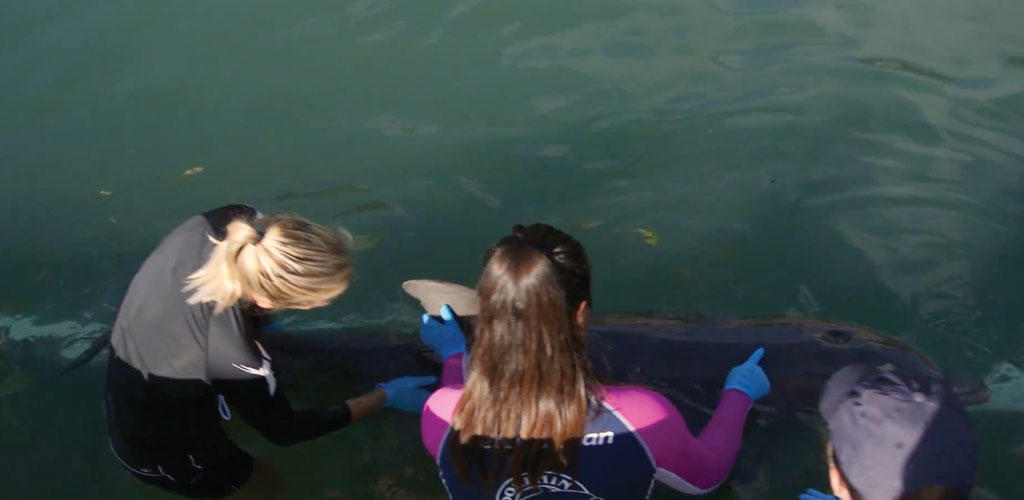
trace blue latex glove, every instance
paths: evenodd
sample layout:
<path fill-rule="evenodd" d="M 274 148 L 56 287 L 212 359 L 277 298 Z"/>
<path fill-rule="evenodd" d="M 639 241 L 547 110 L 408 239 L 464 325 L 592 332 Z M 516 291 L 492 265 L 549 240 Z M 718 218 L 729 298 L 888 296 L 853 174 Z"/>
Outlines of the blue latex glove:
<path fill-rule="evenodd" d="M 816 490 L 812 489 L 808 489 L 803 493 L 798 496 L 799 500 L 839 500 L 838 497 L 832 495 L 826 494 Z"/>
<path fill-rule="evenodd" d="M 459 325 L 454 312 L 449 305 L 445 304 L 440 309 L 442 321 L 438 321 L 425 312 L 422 317 L 422 323 L 420 329 L 421 338 L 424 343 L 438 354 L 444 360 L 455 354 L 466 352 L 465 337 Z"/>
<path fill-rule="evenodd" d="M 733 368 L 729 373 L 726 379 L 724 390 L 735 389 L 745 393 L 750 397 L 752 401 L 756 401 L 767 395 L 770 391 L 770 383 L 764 371 L 758 364 L 764 354 L 764 349 L 760 346 L 744 363 Z"/>
<path fill-rule="evenodd" d="M 387 382 L 379 383 L 376 387 L 384 389 L 388 398 L 385 406 L 413 413 L 420 414 L 431 392 L 420 387 L 436 383 L 438 377 L 432 376 L 409 376 L 397 378 Z"/>

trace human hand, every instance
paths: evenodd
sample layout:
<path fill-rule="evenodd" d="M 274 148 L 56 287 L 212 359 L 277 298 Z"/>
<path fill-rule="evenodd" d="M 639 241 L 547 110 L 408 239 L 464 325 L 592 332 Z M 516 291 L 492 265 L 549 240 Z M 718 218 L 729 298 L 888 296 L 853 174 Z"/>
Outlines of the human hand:
<path fill-rule="evenodd" d="M 424 405 L 429 396 L 430 392 L 420 387 L 436 383 L 438 377 L 432 376 L 409 376 L 407 377 L 400 377 L 384 383 L 379 383 L 376 387 L 384 389 L 387 397 L 386 406 L 413 413 L 421 413 Z"/>
<path fill-rule="evenodd" d="M 839 500 L 838 497 L 831 495 L 823 493 L 814 489 L 807 489 L 806 491 L 798 496 L 799 500 Z"/>
<path fill-rule="evenodd" d="M 767 395 L 770 391 L 770 383 L 764 371 L 758 364 L 764 354 L 764 347 L 759 347 L 744 363 L 737 366 L 732 369 L 727 376 L 725 386 L 723 390 L 734 389 L 741 391 L 748 395 L 752 401 L 756 401 Z"/>
<path fill-rule="evenodd" d="M 426 345 L 439 354 L 443 361 L 454 354 L 466 353 L 465 337 L 459 325 L 455 313 L 448 304 L 444 304 L 440 310 L 442 321 L 437 320 L 425 312 L 422 316 L 422 323 L 420 329 L 421 339 Z"/>

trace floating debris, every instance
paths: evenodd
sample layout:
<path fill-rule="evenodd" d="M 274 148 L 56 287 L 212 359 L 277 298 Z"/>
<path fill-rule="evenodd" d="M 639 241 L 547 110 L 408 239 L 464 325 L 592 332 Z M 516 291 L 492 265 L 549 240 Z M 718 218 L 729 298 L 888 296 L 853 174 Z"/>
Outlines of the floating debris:
<path fill-rule="evenodd" d="M 485 191 L 483 183 L 464 177 L 457 177 L 461 187 L 467 192 L 486 204 L 487 205 L 492 208 L 496 208 L 501 205 L 501 201 L 495 196 Z"/>
<path fill-rule="evenodd" d="M 800 285 L 798 293 L 798 300 L 808 315 L 812 315 L 822 309 L 808 288 L 804 285 Z"/>
<path fill-rule="evenodd" d="M 550 158 L 554 158 L 564 156 L 571 151 L 571 147 L 566 144 L 546 144 L 541 146 L 531 145 L 522 146 L 518 148 L 519 153 L 526 156 L 533 156 Z"/>
<path fill-rule="evenodd" d="M 438 131 L 437 125 L 422 125 L 410 122 L 400 118 L 386 114 L 374 117 L 369 120 L 366 125 L 369 128 L 376 129 L 384 135 L 390 137 L 399 136 L 410 137 L 430 135 L 435 135 Z"/>
<path fill-rule="evenodd" d="M 7 396 L 21 391 L 28 386 L 32 379 L 6 358 L 4 351 L 0 351 L 0 397 Z M 6 344 L 7 340 L 6 330 L 0 330 L 0 345 Z"/>
<path fill-rule="evenodd" d="M 188 169 L 182 172 L 182 177 L 191 177 L 199 174 L 205 171 L 205 167 L 200 166 L 196 166 Z"/>
<path fill-rule="evenodd" d="M 287 192 L 274 197 L 274 201 L 283 201 L 303 199 L 323 198 L 332 197 L 344 194 L 366 194 L 371 193 L 371 190 L 365 186 L 347 184 L 343 184 L 338 186 L 308 191 L 296 192 Z"/>
<path fill-rule="evenodd" d="M 644 228 L 639 228 L 635 231 L 642 236 L 645 243 L 649 245 L 653 246 L 657 245 L 659 241 L 659 237 L 657 233 L 652 230 Z"/>
<path fill-rule="evenodd" d="M 927 78 L 944 83 L 951 83 L 953 78 L 915 63 L 896 58 L 858 58 L 859 62 L 881 68 L 891 69 Z"/>
<path fill-rule="evenodd" d="M 0 397 L 6 396 L 20 392 L 26 388 L 31 383 L 32 379 L 20 371 L 13 371 L 9 373 L 6 373 L 2 379 L 0 379 Z"/>
<path fill-rule="evenodd" d="M 975 486 L 971 491 L 970 500 L 1001 500 L 1000 496 L 992 490 L 984 487 Z"/>
<path fill-rule="evenodd" d="M 374 201 L 354 207 L 341 212 L 330 218 L 333 219 L 344 216 L 357 214 L 374 211 L 385 210 L 391 211 L 396 210 L 395 206 L 385 201 L 379 200 Z"/>
<path fill-rule="evenodd" d="M 112 192 L 111 191 L 103 190 L 99 190 L 99 194 L 102 196 L 111 196 L 112 194 Z"/>
<path fill-rule="evenodd" d="M 370 235 L 353 235 L 352 242 L 352 250 L 357 251 L 367 251 L 377 246 L 379 239 L 378 237 Z"/>

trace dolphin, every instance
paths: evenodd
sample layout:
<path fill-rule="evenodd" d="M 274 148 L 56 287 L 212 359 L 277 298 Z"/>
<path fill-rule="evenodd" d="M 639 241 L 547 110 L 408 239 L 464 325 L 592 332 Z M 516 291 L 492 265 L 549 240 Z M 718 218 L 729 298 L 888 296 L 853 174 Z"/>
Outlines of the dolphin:
<path fill-rule="evenodd" d="M 755 405 L 763 420 L 771 417 L 816 416 L 821 389 L 830 376 L 844 366 L 863 363 L 886 367 L 907 373 L 944 378 L 963 405 L 978 405 L 988 401 L 989 391 L 981 381 L 964 374 L 947 375 L 931 360 L 906 344 L 886 335 L 858 325 L 796 318 L 724 320 L 653 319 L 623 316 L 596 318 L 589 331 L 588 354 L 597 372 L 617 382 L 648 386 L 664 394 L 693 422 L 700 424 L 707 420 L 717 404 L 725 377 L 731 368 L 741 363 L 758 347 L 766 349 L 761 364 L 773 385 L 770 394 Z"/>
<path fill-rule="evenodd" d="M 804 417 L 817 415 L 818 398 L 825 381 L 838 369 L 856 362 L 888 367 L 914 374 L 944 377 L 960 402 L 966 406 L 981 405 L 989 401 L 990 391 L 984 382 L 967 374 L 947 373 L 926 356 L 898 339 L 859 325 L 802 318 L 748 319 L 712 319 L 701 317 L 658 317 L 631 315 L 594 315 L 588 333 L 588 354 L 595 371 L 606 381 L 646 386 L 661 392 L 675 404 L 689 421 L 699 425 L 707 420 L 717 404 L 726 374 L 759 346 L 766 350 L 761 364 L 772 382 L 772 392 L 754 406 L 762 423 L 789 416 Z M 441 360 L 424 345 L 414 333 L 370 327 L 319 330 L 269 331 L 261 335 L 260 342 L 271 354 L 279 381 L 287 385 L 305 388 L 326 398 L 403 375 L 440 373 Z M 443 303 L 455 309 L 472 350 L 472 329 L 479 306 L 475 289 L 439 280 L 409 280 L 402 286 L 430 314 L 437 315 Z M 61 374 L 88 361 L 105 347 L 109 336 L 103 335 Z"/>
<path fill-rule="evenodd" d="M 588 333 L 588 355 L 599 376 L 612 382 L 646 386 L 661 392 L 677 406 L 690 423 L 701 425 L 706 422 L 718 401 L 726 374 L 732 367 L 743 362 L 757 346 L 766 349 L 762 364 L 772 383 L 772 392 L 755 406 L 760 424 L 783 418 L 816 416 L 818 401 L 824 383 L 835 371 L 849 364 L 862 363 L 888 367 L 915 374 L 944 377 L 963 405 L 979 405 L 987 402 L 990 393 L 983 382 L 966 374 L 946 374 L 932 360 L 899 340 L 859 325 L 799 318 L 725 320 L 702 318 L 646 317 L 626 315 L 594 315 Z M 441 361 L 419 341 L 416 334 L 372 328 L 317 331 L 270 331 L 260 340 L 269 350 L 282 382 L 300 385 L 310 384 L 322 391 L 341 382 L 366 385 L 403 375 L 440 373 Z M 420 301 L 427 313 L 438 314 L 441 304 L 450 304 L 459 315 L 471 351 L 473 322 L 478 311 L 475 290 L 460 285 L 433 280 L 411 280 L 402 287 Z"/>
<path fill-rule="evenodd" d="M 661 392 L 680 410 L 691 430 L 703 429 L 718 401 L 727 372 L 761 346 L 766 351 L 761 363 L 773 383 L 770 395 L 753 406 L 742 448 L 729 483 L 734 493 L 729 498 L 763 498 L 769 466 L 782 457 L 785 464 L 799 456 L 809 461 L 821 456 L 807 433 L 821 429 L 823 423 L 816 408 L 824 382 L 837 370 L 851 363 L 866 363 L 946 378 L 963 405 L 981 405 L 990 398 L 985 383 L 967 375 L 947 374 L 927 357 L 901 341 L 871 329 L 852 324 L 801 318 L 755 319 L 730 319 L 594 314 L 588 333 L 588 355 L 597 373 L 607 381 L 646 386 Z M 417 333 L 370 326 L 313 330 L 274 330 L 261 332 L 259 340 L 271 355 L 277 381 L 302 405 L 332 404 L 398 376 L 441 373 L 441 360 L 420 341 Z M 405 291 L 418 300 L 428 313 L 438 315 L 441 304 L 449 303 L 458 314 L 472 352 L 473 325 L 480 306 L 474 289 L 442 281 L 414 280 L 403 284 Z M 72 366 L 81 366 L 108 344 L 103 335 Z"/>

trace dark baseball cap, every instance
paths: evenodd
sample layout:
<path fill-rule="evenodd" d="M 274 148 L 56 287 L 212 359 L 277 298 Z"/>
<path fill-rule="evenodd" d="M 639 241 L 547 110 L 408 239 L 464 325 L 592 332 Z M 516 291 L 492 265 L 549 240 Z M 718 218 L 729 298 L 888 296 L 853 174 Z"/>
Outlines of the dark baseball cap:
<path fill-rule="evenodd" d="M 945 486 L 955 488 L 967 499 L 975 479 L 977 439 L 965 413 L 941 377 L 908 375 L 886 366 L 850 365 L 836 372 L 826 383 L 819 404 L 820 412 L 827 423 L 837 465 L 851 486 L 867 500 L 894 500 L 905 494 L 921 490 L 930 486 Z"/>

